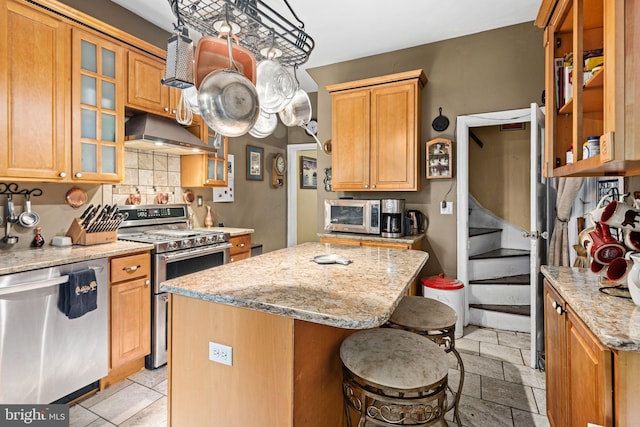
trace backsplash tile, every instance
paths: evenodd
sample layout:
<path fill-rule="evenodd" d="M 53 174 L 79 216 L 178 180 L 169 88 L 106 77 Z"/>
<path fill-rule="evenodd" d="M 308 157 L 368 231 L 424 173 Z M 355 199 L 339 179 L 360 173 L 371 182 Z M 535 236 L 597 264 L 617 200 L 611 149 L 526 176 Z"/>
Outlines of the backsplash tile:
<path fill-rule="evenodd" d="M 130 204 L 129 194 L 140 194 L 140 204 L 156 204 L 158 199 L 158 193 L 169 193 L 168 203 L 177 203 L 181 201 L 182 190 L 180 186 L 180 157 L 176 155 L 149 152 L 132 149 L 125 149 L 125 179 L 123 184 L 115 185 L 108 184 L 102 186 L 103 199 L 104 203 L 111 204 L 116 203 L 120 205 Z"/>

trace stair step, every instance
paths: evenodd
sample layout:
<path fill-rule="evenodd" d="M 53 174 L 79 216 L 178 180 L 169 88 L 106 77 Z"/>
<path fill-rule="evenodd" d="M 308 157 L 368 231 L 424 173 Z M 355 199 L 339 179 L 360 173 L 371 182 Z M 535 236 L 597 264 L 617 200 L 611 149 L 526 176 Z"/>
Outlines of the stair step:
<path fill-rule="evenodd" d="M 530 256 L 530 251 L 526 250 L 505 248 L 502 248 L 494 250 L 468 257 L 471 260 L 499 258 Z"/>
<path fill-rule="evenodd" d="M 469 237 L 472 237 L 486 234 L 497 233 L 502 231 L 501 229 L 497 228 L 486 228 L 470 227 L 469 230 Z"/>
<path fill-rule="evenodd" d="M 494 305 L 469 304 L 469 324 L 485 327 L 520 332 L 527 332 L 531 333 L 531 319 L 528 312 L 526 308 L 511 311 L 527 312 L 523 315 L 485 309 L 485 307 L 497 307 Z M 497 306 L 501 309 L 506 306 Z M 514 306 L 517 307 L 530 307 L 528 306 Z"/>
<path fill-rule="evenodd" d="M 529 274 L 530 268 L 530 257 L 524 256 L 506 257 L 473 257 L 469 259 L 468 266 L 468 280 L 480 280 L 491 279 L 497 277 L 520 275 Z"/>
<path fill-rule="evenodd" d="M 498 249 L 502 247 L 502 234 L 499 229 L 471 229 L 470 232 L 476 230 L 473 235 L 470 235 L 468 242 L 468 255 L 469 257 L 477 255 Z M 497 232 L 493 231 L 497 230 Z"/>
<path fill-rule="evenodd" d="M 516 315 L 525 316 L 530 317 L 530 305 L 506 305 L 484 304 L 470 304 L 469 307 L 477 309 L 497 312 Z"/>
<path fill-rule="evenodd" d="M 474 280 L 470 280 L 469 283 L 471 285 L 530 285 L 530 274 L 519 274 L 521 275 L 506 276 L 486 279 Z"/>
<path fill-rule="evenodd" d="M 531 303 L 531 288 L 528 284 L 524 285 L 483 284 L 477 284 L 469 283 L 468 300 L 470 304 L 510 305 L 527 305 Z"/>

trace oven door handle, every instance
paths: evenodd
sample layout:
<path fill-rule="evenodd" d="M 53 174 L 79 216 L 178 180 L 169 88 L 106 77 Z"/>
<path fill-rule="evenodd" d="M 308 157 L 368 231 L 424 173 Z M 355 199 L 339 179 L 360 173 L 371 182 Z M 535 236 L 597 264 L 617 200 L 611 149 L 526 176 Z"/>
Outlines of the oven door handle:
<path fill-rule="evenodd" d="M 192 258 L 209 254 L 222 252 L 232 247 L 231 243 L 226 243 L 224 244 L 220 244 L 213 247 L 209 247 L 197 248 L 189 250 L 181 251 L 173 253 L 165 254 L 160 255 L 163 262 L 169 263 L 179 261 L 186 259 Z"/>

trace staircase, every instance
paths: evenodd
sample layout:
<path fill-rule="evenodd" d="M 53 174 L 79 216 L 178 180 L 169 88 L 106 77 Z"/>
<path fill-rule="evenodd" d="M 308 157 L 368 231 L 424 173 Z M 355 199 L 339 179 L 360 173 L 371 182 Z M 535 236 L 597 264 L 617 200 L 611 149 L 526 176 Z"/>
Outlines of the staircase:
<path fill-rule="evenodd" d="M 515 227 L 505 223 L 503 227 L 470 227 L 469 232 L 469 248 L 468 273 L 470 324 L 506 330 L 530 332 L 530 267 L 529 250 L 525 249 L 527 241 L 518 236 Z M 473 221 L 473 223 L 483 222 L 501 226 L 500 220 L 493 216 L 489 221 Z M 507 248 L 510 242 L 521 248 Z"/>

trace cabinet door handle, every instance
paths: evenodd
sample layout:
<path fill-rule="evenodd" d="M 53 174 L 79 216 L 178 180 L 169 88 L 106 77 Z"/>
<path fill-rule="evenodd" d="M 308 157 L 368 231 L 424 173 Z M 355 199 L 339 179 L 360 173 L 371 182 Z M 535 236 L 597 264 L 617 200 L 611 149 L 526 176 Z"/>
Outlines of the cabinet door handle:
<path fill-rule="evenodd" d="M 368 184 L 365 184 L 364 187 L 366 189 L 370 188 L 369 187 Z"/>
<path fill-rule="evenodd" d="M 552 307 L 555 309 L 559 316 L 560 315 L 561 315 L 567 311 L 563 309 L 562 304 L 558 303 L 555 301 L 552 302 Z"/>
<path fill-rule="evenodd" d="M 238 247 L 243 247 L 246 245 L 244 243 L 240 243 L 240 244 L 235 245 Z"/>
<path fill-rule="evenodd" d="M 147 287 L 150 285 L 150 280 L 148 279 L 146 280 L 145 281 L 144 286 Z"/>
<path fill-rule="evenodd" d="M 128 272 L 133 272 L 140 268 L 141 266 L 142 265 L 137 265 L 135 266 L 127 267 L 123 267 L 122 270 Z"/>
<path fill-rule="evenodd" d="M 169 111 L 169 108 L 168 107 L 164 107 L 164 111 L 167 112 Z"/>
<path fill-rule="evenodd" d="M 375 189 L 376 187 L 375 183 L 373 186 L 372 184 L 372 188 Z"/>
<path fill-rule="evenodd" d="M 75 174 L 76 179 L 77 178 L 81 178 L 82 176 L 82 174 L 78 172 L 78 173 Z"/>
<path fill-rule="evenodd" d="M 59 175 L 60 178 L 65 178 L 67 176 L 66 172 L 60 172 Z"/>

